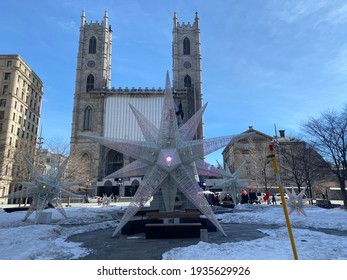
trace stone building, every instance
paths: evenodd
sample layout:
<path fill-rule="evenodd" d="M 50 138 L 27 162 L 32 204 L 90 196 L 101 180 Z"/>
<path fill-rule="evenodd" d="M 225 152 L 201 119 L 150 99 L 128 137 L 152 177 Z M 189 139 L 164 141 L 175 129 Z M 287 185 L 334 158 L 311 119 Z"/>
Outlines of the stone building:
<path fill-rule="evenodd" d="M 307 186 L 307 196 L 314 198 L 316 197 L 315 189 L 318 193 L 322 193 L 322 189 L 328 182 L 332 183 L 332 179 L 330 174 L 326 167 L 326 163 L 322 157 L 311 148 L 307 146 L 306 142 L 296 138 L 286 136 L 284 130 L 279 130 L 279 136 L 271 136 L 254 129 L 251 125 L 244 133 L 253 133 L 252 135 L 228 146 L 222 151 L 224 165 L 233 173 L 244 163 L 244 168 L 240 174 L 239 178 L 248 182 L 244 187 L 245 190 L 253 189 L 259 192 L 265 192 L 269 191 L 272 194 L 279 192 L 275 174 L 274 175 L 273 164 L 268 161 L 266 157 L 270 154 L 268 146 L 272 143 L 275 148 L 277 163 L 279 167 L 282 185 L 290 190 L 293 189 L 298 192 Z"/>
<path fill-rule="evenodd" d="M 38 133 L 41 114 L 41 108 L 43 93 L 43 83 L 41 80 L 23 59 L 18 55 L 0 55 L 0 153 L 0 196 L 6 195 L 10 192 L 16 191 L 18 187 L 14 183 L 19 180 L 23 180 L 23 172 L 21 172 L 24 167 L 21 163 L 21 154 L 25 154 L 32 158 L 34 157 L 38 137 Z M 7 199 L 0 199 L 1 204 L 7 203 Z"/>
<path fill-rule="evenodd" d="M 159 125 L 161 111 L 163 103 L 163 88 L 123 88 L 111 86 L 112 42 L 112 28 L 109 24 L 108 13 L 105 12 L 102 22 L 87 22 L 85 10 L 81 17 L 80 35 L 77 62 L 71 138 L 71 156 L 80 157 L 82 161 L 90 163 L 90 174 L 97 186 L 97 194 L 133 195 L 142 178 L 115 178 L 104 180 L 104 177 L 121 168 L 132 161 L 132 159 L 116 151 L 107 149 L 80 136 L 81 133 L 88 133 L 100 136 L 133 140 L 144 140 L 141 132 L 129 106 L 130 103 L 156 125 Z M 172 64 L 173 76 L 173 91 L 177 109 L 176 113 L 179 124 L 183 123 L 202 107 L 202 88 L 199 16 L 196 12 L 194 23 L 180 24 L 175 13 L 173 19 Z M 203 139 L 203 124 L 198 129 L 196 138 Z M 163 86 L 165 83 L 165 69 L 163 69 Z"/>

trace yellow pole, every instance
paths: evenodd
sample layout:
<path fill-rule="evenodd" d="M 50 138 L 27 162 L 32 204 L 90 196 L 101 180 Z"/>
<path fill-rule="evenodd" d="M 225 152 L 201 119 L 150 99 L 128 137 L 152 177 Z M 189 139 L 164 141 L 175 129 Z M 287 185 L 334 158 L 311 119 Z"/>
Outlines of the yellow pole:
<path fill-rule="evenodd" d="M 271 159 L 273 163 L 274 169 L 274 171 L 276 175 L 277 183 L 279 188 L 281 199 L 283 209 L 286 221 L 288 231 L 291 243 L 293 253 L 295 261 L 296 260 L 298 260 L 298 256 L 297 253 L 294 239 L 292 231 L 288 213 L 286 206 L 286 203 L 284 197 L 284 193 L 282 185 L 279 171 L 276 159 L 275 154 L 274 148 L 272 144 L 269 145 L 270 150 L 270 154 L 269 159 Z"/>

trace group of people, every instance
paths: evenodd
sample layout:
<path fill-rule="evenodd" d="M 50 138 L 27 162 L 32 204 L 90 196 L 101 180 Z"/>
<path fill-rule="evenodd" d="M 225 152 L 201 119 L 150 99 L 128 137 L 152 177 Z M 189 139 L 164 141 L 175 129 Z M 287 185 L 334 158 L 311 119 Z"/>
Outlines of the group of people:
<path fill-rule="evenodd" d="M 229 194 L 226 194 L 221 200 L 221 197 L 217 194 L 209 194 L 206 196 L 207 200 L 211 206 L 217 206 L 223 204 L 231 204 L 234 202 Z"/>
<path fill-rule="evenodd" d="M 268 191 L 263 198 L 264 201 L 269 203 L 267 204 L 270 204 L 270 194 Z M 275 196 L 276 195 L 272 194 L 271 201 L 273 205 L 277 205 L 277 201 Z"/>

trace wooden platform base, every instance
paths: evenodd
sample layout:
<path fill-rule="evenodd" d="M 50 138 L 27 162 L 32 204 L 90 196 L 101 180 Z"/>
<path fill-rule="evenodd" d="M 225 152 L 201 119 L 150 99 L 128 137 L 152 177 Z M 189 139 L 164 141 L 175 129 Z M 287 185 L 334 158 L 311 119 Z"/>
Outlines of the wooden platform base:
<path fill-rule="evenodd" d="M 159 239 L 180 238 L 200 238 L 200 230 L 203 224 L 199 223 L 181 223 L 177 224 L 146 224 L 145 229 L 146 239 Z"/>

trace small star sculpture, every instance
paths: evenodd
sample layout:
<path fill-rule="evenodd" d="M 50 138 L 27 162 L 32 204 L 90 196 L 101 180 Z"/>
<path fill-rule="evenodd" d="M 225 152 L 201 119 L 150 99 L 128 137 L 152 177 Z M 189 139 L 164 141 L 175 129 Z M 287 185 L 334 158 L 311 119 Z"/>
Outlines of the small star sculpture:
<path fill-rule="evenodd" d="M 66 213 L 61 203 L 61 196 L 81 197 L 82 196 L 69 192 L 67 188 L 85 183 L 84 181 L 74 182 L 61 182 L 61 178 L 67 164 L 67 158 L 60 166 L 55 159 L 53 159 L 51 168 L 47 171 L 47 175 L 43 175 L 24 155 L 23 158 L 29 171 L 34 177 L 34 182 L 16 182 L 24 187 L 22 190 L 20 190 L 3 197 L 11 199 L 16 198 L 31 197 L 32 201 L 26 214 L 22 221 L 25 221 L 35 210 L 36 212 L 35 222 L 37 224 L 45 208 L 50 207 L 57 209 L 60 214 L 65 218 L 67 218 Z"/>
<path fill-rule="evenodd" d="M 108 194 L 104 194 L 102 200 L 103 207 L 104 206 L 109 206 L 112 200 L 112 194 L 109 196 L 106 195 Z"/>
<path fill-rule="evenodd" d="M 236 202 L 238 190 L 239 190 L 246 184 L 247 184 L 248 180 L 243 180 L 238 178 L 240 174 L 244 168 L 246 162 L 244 161 L 233 174 L 228 167 L 227 169 L 226 169 L 224 174 L 223 179 L 219 179 L 217 184 L 213 187 L 209 189 L 222 189 L 225 195 L 230 194 L 233 201 L 236 207 Z M 219 163 L 220 168 L 222 168 L 220 165 Z M 223 199 L 223 197 L 220 198 Z"/>
<path fill-rule="evenodd" d="M 289 198 L 286 202 L 288 210 L 288 214 L 290 214 L 294 212 L 295 211 L 298 215 L 302 214 L 306 216 L 308 216 L 307 215 L 304 210 L 306 199 L 303 198 L 306 188 L 305 188 L 297 195 L 294 190 L 293 188 L 291 194 L 286 188 L 285 190 Z"/>
<path fill-rule="evenodd" d="M 207 167 L 202 158 L 206 155 L 226 146 L 228 143 L 247 137 L 248 135 L 227 136 L 210 139 L 203 139 L 193 140 L 207 104 L 201 108 L 185 123 L 178 127 L 175 105 L 171 90 L 170 80 L 167 72 L 162 114 L 159 128 L 150 122 L 147 118 L 131 105 L 130 106 L 133 112 L 144 137 L 146 141 L 138 141 L 126 139 L 117 139 L 85 134 L 81 134 L 84 137 L 112 149 L 128 155 L 136 160 L 107 177 L 120 177 L 143 176 L 142 181 L 130 204 L 112 236 L 116 235 L 122 228 L 151 197 L 159 190 L 162 194 L 166 211 L 172 212 L 174 208 L 176 195 L 178 189 L 216 226 L 219 231 L 226 235 L 204 195 L 201 193 L 201 189 L 197 181 L 198 176 L 218 171 Z"/>

